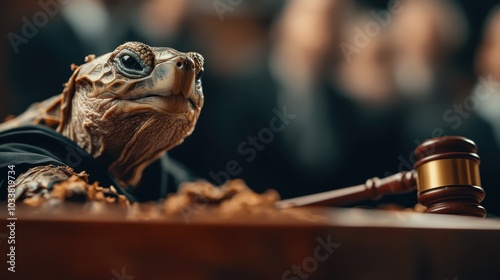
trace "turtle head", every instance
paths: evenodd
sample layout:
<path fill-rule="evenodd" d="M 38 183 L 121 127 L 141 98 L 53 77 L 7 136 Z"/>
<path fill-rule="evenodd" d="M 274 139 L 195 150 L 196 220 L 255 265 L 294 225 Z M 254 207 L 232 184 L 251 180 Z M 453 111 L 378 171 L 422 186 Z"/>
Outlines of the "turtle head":
<path fill-rule="evenodd" d="M 183 53 L 170 48 L 151 47 L 141 42 L 127 42 L 110 53 L 98 57 L 87 56 L 85 64 L 74 68 L 74 72 L 63 92 L 61 111 L 61 119 L 58 131 L 78 144 L 96 158 L 99 158 L 110 166 L 110 172 L 128 185 L 138 184 L 143 169 L 153 161 L 159 158 L 164 152 L 181 143 L 183 139 L 192 133 L 204 102 L 201 81 L 204 59 L 200 54 L 192 52 Z"/>

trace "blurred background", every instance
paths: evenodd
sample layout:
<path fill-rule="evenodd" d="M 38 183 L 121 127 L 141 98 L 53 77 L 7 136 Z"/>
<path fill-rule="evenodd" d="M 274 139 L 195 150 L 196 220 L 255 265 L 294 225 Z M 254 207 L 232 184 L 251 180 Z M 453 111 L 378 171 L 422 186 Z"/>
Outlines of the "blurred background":
<path fill-rule="evenodd" d="M 413 151 L 417 145 L 429 138 L 446 135 L 462 135 L 476 141 L 482 159 L 481 174 L 487 197 L 483 205 L 491 212 L 500 214 L 500 11 L 496 0 L 464 1 L 401 0 L 397 1 L 371 0 L 283 0 L 279 1 L 253 0 L 145 0 L 27 0 L 23 1 L 2 1 L 0 5 L 3 40 L 0 49 L 0 118 L 21 113 L 31 104 L 59 93 L 70 75 L 70 63 L 80 64 L 88 53 L 105 54 L 126 41 L 137 40 L 155 46 L 168 46 L 183 51 L 197 51 L 205 57 L 205 73 L 203 84 L 206 102 L 195 131 L 183 144 L 168 153 L 200 177 L 219 185 L 229 178 L 242 178 L 257 192 L 274 187 L 285 198 L 335 189 L 361 183 L 374 176 L 380 177 L 411 169 L 414 162 Z M 376 203 L 395 203 L 409 207 L 416 203 L 415 193 L 384 198 Z M 363 202 L 364 207 L 376 206 L 371 202 Z"/>

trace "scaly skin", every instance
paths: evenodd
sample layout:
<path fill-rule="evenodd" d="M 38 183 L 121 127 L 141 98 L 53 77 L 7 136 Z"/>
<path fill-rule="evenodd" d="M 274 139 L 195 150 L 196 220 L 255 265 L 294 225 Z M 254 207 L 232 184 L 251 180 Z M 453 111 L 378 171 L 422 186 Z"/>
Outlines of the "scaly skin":
<path fill-rule="evenodd" d="M 76 143 L 91 155 L 109 166 L 109 172 L 126 188 L 137 185 L 140 181 L 144 168 L 157 159 L 166 151 L 182 143 L 184 138 L 191 134 L 199 116 L 204 100 L 200 79 L 203 72 L 203 57 L 196 53 L 182 53 L 170 48 L 155 48 L 139 42 L 129 42 L 120 46 L 112 52 L 98 57 L 91 55 L 86 57 L 85 64 L 78 66 L 72 65 L 74 72 L 64 89 L 62 94 L 35 105 L 18 117 L 0 125 L 0 130 L 31 123 L 47 125 Z M 44 176 L 31 176 L 35 180 Z M 28 185 L 26 177 L 22 184 Z M 47 172 L 47 168 L 41 168 L 42 172 Z M 61 173 L 58 169 L 53 172 Z"/>

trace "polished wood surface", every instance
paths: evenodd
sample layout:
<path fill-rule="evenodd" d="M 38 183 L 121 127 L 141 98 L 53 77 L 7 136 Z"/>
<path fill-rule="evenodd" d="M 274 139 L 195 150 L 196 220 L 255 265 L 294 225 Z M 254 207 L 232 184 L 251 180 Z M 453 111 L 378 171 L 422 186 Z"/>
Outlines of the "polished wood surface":
<path fill-rule="evenodd" d="M 65 208 L 49 213 L 19 210 L 16 226 L 16 269 L 15 278 L 6 271 L 4 261 L 0 273 L 0 279 L 119 279 L 116 275 L 125 272 L 129 279 L 294 279 L 350 279 L 493 279 L 500 274 L 498 263 L 500 256 L 500 220 L 492 219 L 375 210 L 316 208 L 306 210 L 325 219 L 310 221 L 295 219 L 236 216 L 229 218 L 214 217 L 200 212 L 187 221 L 182 217 L 155 218 L 148 220 L 132 219 L 119 210 L 107 209 L 100 211 L 75 210 Z M 6 242 L 1 242 L 0 246 L 3 257 L 7 249 Z M 295 267 L 302 275 L 294 273 Z"/>

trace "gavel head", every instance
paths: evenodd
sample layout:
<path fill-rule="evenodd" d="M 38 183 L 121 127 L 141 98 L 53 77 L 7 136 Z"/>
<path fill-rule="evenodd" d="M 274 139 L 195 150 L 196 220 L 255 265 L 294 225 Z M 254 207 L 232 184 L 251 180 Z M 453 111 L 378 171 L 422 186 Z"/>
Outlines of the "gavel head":
<path fill-rule="evenodd" d="M 416 163 L 414 165 L 416 176 L 419 202 L 427 207 L 427 213 L 448 214 L 485 217 L 487 211 L 479 204 L 485 198 L 485 193 L 481 186 L 479 169 L 480 159 L 477 153 L 477 147 L 474 142 L 466 138 L 458 136 L 447 136 L 428 140 L 418 146 L 415 150 Z"/>

